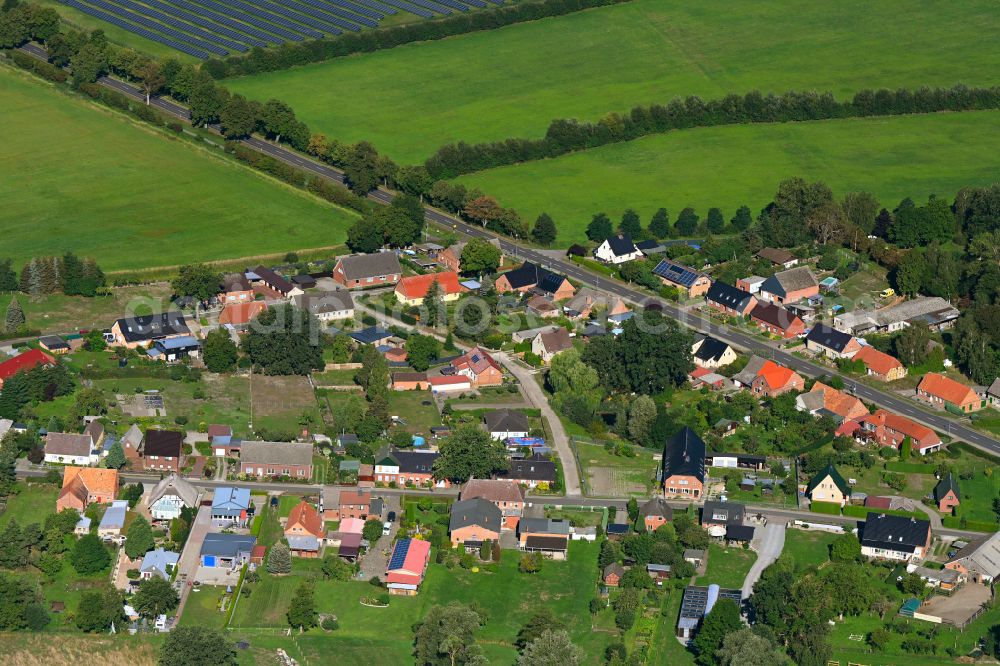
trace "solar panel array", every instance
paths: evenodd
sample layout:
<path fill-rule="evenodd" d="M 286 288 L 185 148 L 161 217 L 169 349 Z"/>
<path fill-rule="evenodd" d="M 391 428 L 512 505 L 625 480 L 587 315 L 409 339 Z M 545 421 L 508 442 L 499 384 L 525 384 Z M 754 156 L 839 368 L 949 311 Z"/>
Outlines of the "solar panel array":
<path fill-rule="evenodd" d="M 401 539 L 396 542 L 386 571 L 393 571 L 402 568 L 410 545 L 410 539 Z"/>
<path fill-rule="evenodd" d="M 290 41 L 300 41 L 375 28 L 388 16 L 404 11 L 427 19 L 488 6 L 487 0 L 245 0 L 93 0 L 58 0 L 63 4 L 128 31 L 197 58 L 243 53 L 254 47 L 267 47 Z M 488 0 L 499 5 L 504 0 Z"/>
<path fill-rule="evenodd" d="M 676 284 L 686 287 L 690 287 L 701 274 L 685 266 L 666 260 L 661 260 L 652 272 L 656 275 L 660 276 Z"/>

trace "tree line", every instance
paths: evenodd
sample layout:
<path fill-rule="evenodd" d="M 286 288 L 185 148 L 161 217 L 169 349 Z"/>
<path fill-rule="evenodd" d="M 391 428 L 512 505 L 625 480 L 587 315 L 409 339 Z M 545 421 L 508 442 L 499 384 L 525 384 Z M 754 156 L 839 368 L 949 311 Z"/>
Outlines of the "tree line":
<path fill-rule="evenodd" d="M 215 79 L 275 71 L 359 53 L 367 53 L 391 48 L 412 42 L 436 40 L 471 32 L 490 30 L 513 24 L 572 13 L 587 9 L 623 3 L 629 0 L 540 0 L 490 8 L 468 13 L 461 13 L 435 20 L 428 20 L 300 42 L 286 42 L 273 49 L 254 47 L 247 54 L 230 56 L 224 59 L 211 58 L 205 61 L 204 67 Z"/>
<path fill-rule="evenodd" d="M 472 144 L 461 142 L 445 145 L 423 164 L 433 179 L 449 179 L 461 175 L 506 165 L 555 157 L 572 152 L 635 139 L 643 136 L 681 129 L 736 124 L 787 122 L 1000 108 L 1000 87 L 972 88 L 959 84 L 950 88 L 888 89 L 858 91 L 850 100 L 837 101 L 831 93 L 789 91 L 779 95 L 751 91 L 743 95 L 731 94 L 719 99 L 705 101 L 698 97 L 676 98 L 666 105 L 636 106 L 627 114 L 609 113 L 596 122 L 581 122 L 575 119 L 556 119 L 551 122 L 543 139 L 512 138 L 488 143 Z"/>

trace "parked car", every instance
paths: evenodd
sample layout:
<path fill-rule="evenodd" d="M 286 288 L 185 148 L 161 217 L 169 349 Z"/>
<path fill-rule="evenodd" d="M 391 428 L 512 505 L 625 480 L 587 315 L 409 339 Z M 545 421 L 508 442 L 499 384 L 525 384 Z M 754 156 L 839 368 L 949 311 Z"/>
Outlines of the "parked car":
<path fill-rule="evenodd" d="M 396 515 L 394 511 L 389 511 L 387 515 L 387 523 L 392 523 L 395 521 Z"/>

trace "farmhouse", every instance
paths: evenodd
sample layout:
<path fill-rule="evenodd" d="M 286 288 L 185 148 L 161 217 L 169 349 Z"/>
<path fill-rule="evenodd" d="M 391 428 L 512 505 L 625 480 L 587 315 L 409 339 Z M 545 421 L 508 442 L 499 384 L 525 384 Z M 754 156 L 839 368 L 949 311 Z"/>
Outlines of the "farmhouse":
<path fill-rule="evenodd" d="M 690 298 L 695 298 L 707 294 L 712 282 L 710 277 L 691 268 L 666 259 L 660 261 L 653 270 L 653 274 L 659 277 L 664 284 L 674 287 L 680 290 Z"/>
<path fill-rule="evenodd" d="M 898 359 L 880 351 L 871 346 L 865 345 L 854 356 L 852 360 L 861 362 L 865 365 L 868 375 L 887 382 L 900 379 L 906 376 L 907 370 Z"/>
<path fill-rule="evenodd" d="M 608 238 L 601 243 L 594 252 L 594 257 L 603 262 L 611 264 L 620 264 L 637 259 L 642 258 L 643 254 L 636 246 L 628 234 L 620 234 Z"/>
<path fill-rule="evenodd" d="M 804 387 L 804 379 L 796 372 L 771 360 L 767 360 L 761 366 L 750 385 L 751 392 L 759 396 L 774 397 L 792 391 L 801 391 Z"/>
<path fill-rule="evenodd" d="M 460 496 L 461 500 L 478 499 L 483 499 L 493 503 L 502 513 L 502 522 L 501 529 L 506 530 L 515 530 L 525 508 L 525 494 L 521 486 L 511 480 L 497 479 L 471 479 L 461 490 Z"/>
<path fill-rule="evenodd" d="M 949 473 L 936 484 L 933 495 L 939 511 L 950 513 L 961 504 L 959 485 L 953 474 Z"/>
<path fill-rule="evenodd" d="M 701 337 L 700 339 L 696 339 L 692 346 L 692 360 L 699 368 L 719 368 L 733 363 L 737 358 L 737 353 L 729 344 L 712 337 Z"/>
<path fill-rule="evenodd" d="M 721 537 L 725 535 L 727 529 L 732 526 L 743 526 L 746 510 L 743 504 L 725 501 L 706 501 L 701 512 L 701 524 L 712 536 Z"/>
<path fill-rule="evenodd" d="M 862 555 L 872 558 L 907 561 L 920 559 L 927 553 L 931 540 L 930 522 L 926 520 L 869 512 L 861 532 Z"/>
<path fill-rule="evenodd" d="M 247 275 L 252 281 L 262 284 L 269 289 L 275 292 L 283 298 L 292 298 L 303 293 L 302 289 L 270 268 L 260 265 Z"/>
<path fill-rule="evenodd" d="M 224 486 L 215 489 L 211 506 L 211 519 L 214 526 L 223 528 L 234 526 L 242 527 L 246 525 L 251 511 L 251 493 L 249 488 L 243 488 Z"/>
<path fill-rule="evenodd" d="M 412 596 L 416 594 L 423 579 L 429 562 L 431 546 L 429 542 L 423 540 L 404 538 L 396 541 L 386 569 L 386 586 L 390 594 Z"/>
<path fill-rule="evenodd" d="M 505 293 L 514 291 L 523 293 L 531 290 L 550 296 L 551 300 L 558 301 L 570 298 L 575 293 L 575 289 L 566 277 L 554 273 L 531 262 L 525 262 L 519 267 L 502 274 L 495 280 L 495 287 L 498 293 Z"/>
<path fill-rule="evenodd" d="M 778 336 L 784 339 L 789 339 L 802 334 L 805 328 L 803 320 L 783 307 L 770 303 L 757 303 L 750 312 L 751 321 L 762 330 L 769 334 Z"/>
<path fill-rule="evenodd" d="M 819 294 L 819 285 L 815 277 L 807 267 L 796 267 L 776 273 L 761 283 L 758 298 L 763 302 L 767 302 L 778 305 L 793 303 L 810 298 Z"/>
<path fill-rule="evenodd" d="M 235 304 L 253 301 L 255 296 L 252 286 L 245 273 L 230 273 L 223 276 L 223 278 L 218 297 L 220 304 L 224 305 Z"/>
<path fill-rule="evenodd" d="M 747 315 L 757 304 L 757 299 L 748 292 L 720 281 L 714 281 L 706 295 L 706 303 L 711 307 L 726 314 L 741 317 Z"/>
<path fill-rule="evenodd" d="M 907 436 L 911 439 L 913 451 L 923 455 L 940 450 L 942 445 L 940 437 L 931 429 L 904 417 L 883 409 L 878 409 L 875 413 L 862 417 L 859 421 L 860 426 L 859 435 L 882 446 L 890 446 L 899 449 L 903 441 Z"/>
<path fill-rule="evenodd" d="M 179 517 L 183 508 L 193 508 L 197 506 L 200 493 L 197 488 L 176 474 L 172 474 L 159 481 L 150 493 L 148 501 L 151 517 L 155 520 L 170 520 Z"/>
<path fill-rule="evenodd" d="M 665 443 L 662 459 L 662 480 L 664 496 L 670 498 L 696 500 L 702 496 L 705 482 L 705 445 L 703 440 L 686 425 Z"/>
<path fill-rule="evenodd" d="M 503 372 L 499 365 L 488 352 L 479 347 L 476 347 L 451 361 L 451 365 L 455 370 L 456 374 L 466 377 L 473 387 L 502 385 L 503 379 Z"/>
<path fill-rule="evenodd" d="M 540 333 L 532 341 L 532 352 L 541 358 L 543 362 L 549 363 L 555 355 L 567 350 L 572 349 L 573 345 L 572 341 L 567 330 L 560 327 L 552 331 Z"/>
<path fill-rule="evenodd" d="M 145 439 L 142 450 L 143 469 L 153 471 L 163 471 L 168 470 L 176 473 L 180 472 L 180 464 L 184 434 L 177 431 L 149 429 L 145 434 Z"/>
<path fill-rule="evenodd" d="M 478 548 L 485 540 L 499 540 L 503 522 L 503 517 L 500 509 L 493 502 L 480 498 L 458 500 L 452 505 L 449 530 L 453 547 L 463 545 L 468 548 Z"/>
<path fill-rule="evenodd" d="M 179 312 L 166 312 L 164 313 L 131 317 L 118 320 L 111 326 L 112 344 L 132 349 L 149 347 L 155 341 L 183 337 L 189 337 L 191 333 L 183 314 Z"/>
<path fill-rule="evenodd" d="M 544 483 L 551 487 L 557 480 L 556 463 L 537 453 L 526 458 L 520 459 L 514 459 L 510 461 L 510 469 L 495 473 L 494 478 L 504 480 L 508 480 L 523 486 L 533 489 Z"/>
<path fill-rule="evenodd" d="M 509 438 L 522 438 L 528 436 L 529 428 L 528 418 L 523 412 L 511 409 L 500 409 L 486 412 L 483 418 L 485 428 L 495 440 L 504 441 Z"/>
<path fill-rule="evenodd" d="M 850 497 L 850 488 L 844 479 L 832 464 L 828 464 L 825 468 L 812 477 L 806 488 L 806 496 L 813 502 L 826 502 L 835 503 L 843 507 Z"/>
<path fill-rule="evenodd" d="M 423 304 L 425 298 L 429 292 L 432 285 L 437 284 L 438 289 L 441 300 L 445 302 L 450 302 L 458 299 L 467 289 L 460 284 L 458 273 L 451 271 L 446 272 L 434 273 L 404 277 L 396 285 L 395 296 L 398 301 L 408 306 L 417 306 Z"/>
<path fill-rule="evenodd" d="M 985 405 L 985 401 L 971 388 L 945 376 L 937 373 L 927 373 L 921 380 L 916 389 L 916 395 L 919 399 L 936 407 L 943 408 L 956 413 L 970 413 L 982 409 Z"/>
<path fill-rule="evenodd" d="M 45 437 L 44 453 L 44 460 L 48 463 L 68 464 L 86 466 L 96 463 L 99 458 L 99 453 L 94 447 L 94 443 L 90 434 L 81 434 L 50 432 Z"/>
<path fill-rule="evenodd" d="M 861 350 L 861 344 L 857 339 L 850 335 L 829 327 L 823 324 L 816 324 L 810 331 L 806 338 L 806 348 L 814 352 L 822 354 L 833 359 L 851 358 Z"/>
<path fill-rule="evenodd" d="M 797 265 L 799 262 L 798 258 L 786 250 L 770 247 L 766 247 L 757 252 L 756 256 L 770 262 L 774 265 L 789 269 Z"/>
<path fill-rule="evenodd" d="M 295 302 L 297 306 L 308 311 L 322 322 L 351 318 L 355 316 L 355 306 L 351 292 L 346 290 L 337 290 L 315 293 L 308 293 L 295 297 Z"/>
<path fill-rule="evenodd" d="M 277 477 L 310 478 L 312 474 L 312 445 L 308 443 L 283 442 L 243 441 L 240 459 L 240 473 L 247 476 L 266 477 Z"/>
<path fill-rule="evenodd" d="M 348 255 L 340 258 L 335 265 L 332 274 L 333 280 L 350 289 L 377 286 L 397 283 L 402 276 L 402 270 L 397 255 L 393 252 L 378 252 L 371 254 Z"/>
<path fill-rule="evenodd" d="M 92 503 L 101 504 L 111 502 L 116 498 L 118 490 L 118 470 L 112 469 L 66 466 L 63 472 L 63 484 L 56 505 L 57 512 L 67 509 L 75 509 L 81 513 Z"/>

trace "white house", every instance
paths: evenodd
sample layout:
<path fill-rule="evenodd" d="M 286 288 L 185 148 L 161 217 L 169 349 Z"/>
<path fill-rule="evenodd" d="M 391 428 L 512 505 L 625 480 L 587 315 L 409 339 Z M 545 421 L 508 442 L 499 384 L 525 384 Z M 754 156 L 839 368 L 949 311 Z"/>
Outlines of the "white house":
<path fill-rule="evenodd" d="M 538 356 L 546 363 L 550 362 L 553 357 L 560 352 L 565 351 L 573 347 L 572 341 L 567 330 L 563 328 L 558 328 L 553 331 L 539 334 L 532 340 L 532 352 Z"/>
<path fill-rule="evenodd" d="M 46 435 L 44 451 L 45 451 L 44 461 L 48 463 L 67 464 L 82 466 L 87 466 L 96 463 L 101 455 L 95 449 L 93 440 L 90 434 L 82 434 L 51 432 Z"/>
<path fill-rule="evenodd" d="M 504 441 L 510 438 L 523 438 L 528 436 L 529 430 L 528 418 L 523 412 L 510 409 L 500 409 L 485 413 L 484 425 L 494 440 Z"/>
<path fill-rule="evenodd" d="M 595 250 L 594 255 L 597 259 L 606 263 L 615 264 L 619 264 L 642 258 L 643 254 L 635 245 L 628 234 L 620 234 L 608 238 Z"/>
<path fill-rule="evenodd" d="M 294 298 L 296 305 L 301 308 L 307 310 L 321 321 L 326 322 L 339 319 L 353 318 L 355 314 L 355 306 L 351 292 L 346 290 L 338 290 L 315 293 L 301 294 Z"/>
<path fill-rule="evenodd" d="M 872 511 L 868 513 L 861 535 L 862 554 L 870 558 L 903 561 L 919 560 L 925 556 L 929 548 L 931 540 L 930 521 L 900 516 L 889 515 Z"/>
<path fill-rule="evenodd" d="M 154 520 L 171 520 L 178 517 L 184 507 L 197 507 L 199 492 L 193 485 L 174 474 L 172 474 L 159 481 L 150 493 L 149 502 L 150 514 Z"/>

